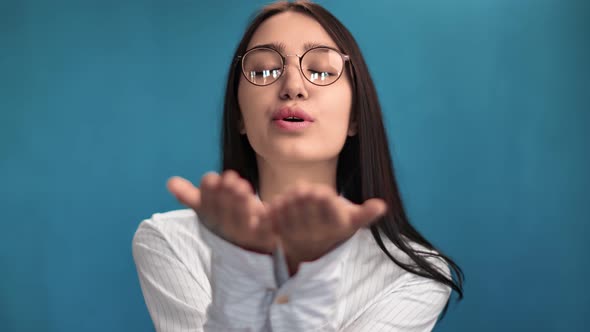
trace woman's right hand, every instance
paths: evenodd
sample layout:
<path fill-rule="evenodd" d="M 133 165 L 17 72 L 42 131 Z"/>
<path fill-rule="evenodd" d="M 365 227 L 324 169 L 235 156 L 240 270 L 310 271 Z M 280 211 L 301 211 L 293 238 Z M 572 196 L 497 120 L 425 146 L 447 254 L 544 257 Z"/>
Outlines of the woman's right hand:
<path fill-rule="evenodd" d="M 204 175 L 201 180 L 200 189 L 194 186 L 190 181 L 176 176 L 169 179 L 167 183 L 168 190 L 184 205 L 192 209 L 198 214 L 200 221 L 212 232 L 229 242 L 248 250 L 260 253 L 271 254 L 275 249 L 278 240 L 272 230 L 272 226 L 266 215 L 265 205 L 254 195 L 252 187 L 246 180 L 239 177 L 238 173 L 232 170 L 227 170 L 220 175 L 214 172 L 210 172 Z"/>

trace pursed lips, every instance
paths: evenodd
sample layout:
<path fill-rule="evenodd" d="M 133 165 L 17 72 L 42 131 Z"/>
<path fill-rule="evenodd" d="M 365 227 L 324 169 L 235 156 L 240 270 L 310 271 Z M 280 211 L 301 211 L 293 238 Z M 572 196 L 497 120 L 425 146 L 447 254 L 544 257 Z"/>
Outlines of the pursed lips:
<path fill-rule="evenodd" d="M 301 108 L 295 107 L 284 106 L 273 112 L 272 119 L 272 123 L 275 127 L 284 132 L 293 133 L 301 132 L 313 124 L 314 118 L 312 117 Z"/>
<path fill-rule="evenodd" d="M 272 121 L 281 120 L 295 122 L 312 122 L 315 120 L 311 116 L 302 109 L 298 107 L 293 107 L 285 106 L 278 109 L 273 113 L 272 117 Z"/>

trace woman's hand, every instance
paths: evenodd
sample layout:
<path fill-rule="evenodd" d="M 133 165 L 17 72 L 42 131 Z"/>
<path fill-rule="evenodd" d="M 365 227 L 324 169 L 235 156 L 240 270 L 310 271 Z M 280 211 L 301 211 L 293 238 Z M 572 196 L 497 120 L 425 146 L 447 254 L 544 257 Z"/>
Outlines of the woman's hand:
<path fill-rule="evenodd" d="M 297 272 L 299 263 L 318 259 L 349 238 L 361 227 L 369 225 L 385 213 L 387 209 L 386 204 L 382 199 L 375 198 L 367 200 L 361 205 L 355 204 L 340 196 L 331 188 L 323 185 L 311 185 L 302 183 L 274 200 L 268 207 L 268 217 L 272 222 L 284 249 L 291 276 Z"/>
<path fill-rule="evenodd" d="M 229 169 L 220 175 L 211 171 L 204 175 L 201 180 L 200 189 L 193 186 L 192 182 L 180 177 L 173 177 L 168 180 L 167 185 L 168 189 L 181 203 L 197 212 L 203 224 L 215 234 L 228 241 L 247 250 L 269 254 L 275 250 L 277 238 L 273 232 L 271 222 L 264 218 L 266 210 L 262 202 L 254 195 L 253 190 L 247 181 L 239 177 L 238 173 Z"/>

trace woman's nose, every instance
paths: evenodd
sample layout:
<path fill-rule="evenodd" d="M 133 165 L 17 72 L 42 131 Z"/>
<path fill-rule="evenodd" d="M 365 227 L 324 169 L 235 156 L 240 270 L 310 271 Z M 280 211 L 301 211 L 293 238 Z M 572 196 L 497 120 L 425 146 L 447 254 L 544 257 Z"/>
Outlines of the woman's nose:
<path fill-rule="evenodd" d="M 287 59 L 284 69 L 285 71 L 282 78 L 280 93 L 280 98 L 284 100 L 304 99 L 308 99 L 308 92 L 305 85 L 305 79 L 302 75 L 301 71 L 299 67 L 299 63 L 298 58 L 295 57 L 291 59 Z"/>

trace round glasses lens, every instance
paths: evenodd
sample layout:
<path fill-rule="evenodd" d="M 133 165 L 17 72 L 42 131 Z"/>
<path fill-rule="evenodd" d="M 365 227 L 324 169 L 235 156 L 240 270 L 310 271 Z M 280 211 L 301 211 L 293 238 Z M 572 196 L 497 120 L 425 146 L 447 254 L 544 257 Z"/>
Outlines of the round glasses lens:
<path fill-rule="evenodd" d="M 327 85 L 332 83 L 338 79 L 342 72 L 344 64 L 342 56 L 334 50 L 327 48 L 315 48 L 306 53 L 302 59 L 302 71 L 309 81 L 318 85 Z"/>
<path fill-rule="evenodd" d="M 267 85 L 277 80 L 280 76 L 282 71 L 283 65 L 281 56 L 276 51 L 269 49 L 256 49 L 249 52 L 244 56 L 242 64 L 242 69 L 247 79 L 254 84 L 259 85 Z"/>

